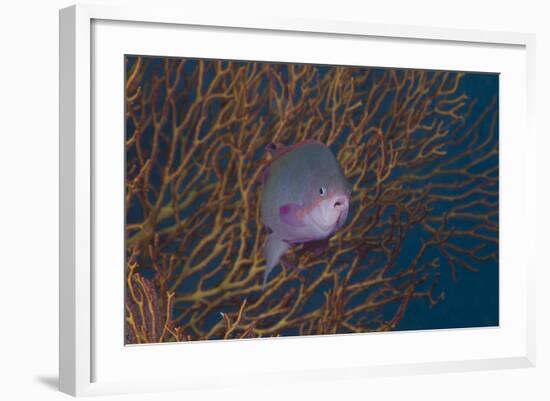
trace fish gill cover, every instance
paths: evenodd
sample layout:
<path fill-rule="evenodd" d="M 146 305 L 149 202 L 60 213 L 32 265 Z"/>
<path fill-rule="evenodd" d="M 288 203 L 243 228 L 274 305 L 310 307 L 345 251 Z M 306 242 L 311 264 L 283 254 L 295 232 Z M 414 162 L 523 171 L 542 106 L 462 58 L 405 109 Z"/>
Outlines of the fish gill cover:
<path fill-rule="evenodd" d="M 125 204 L 126 216 L 125 344 L 401 330 L 491 326 L 498 325 L 498 74 L 443 71 L 137 56 L 126 56 L 125 113 L 126 123 Z M 337 158 L 351 189 L 348 222 L 329 239 L 328 248 L 319 253 L 302 246 L 291 247 L 287 256 L 294 261 L 297 269 L 278 264 L 262 289 L 265 263 L 263 248 L 268 234 L 260 219 L 261 175 L 271 158 L 265 147 L 274 142 L 289 146 L 312 140 L 325 144 Z"/>

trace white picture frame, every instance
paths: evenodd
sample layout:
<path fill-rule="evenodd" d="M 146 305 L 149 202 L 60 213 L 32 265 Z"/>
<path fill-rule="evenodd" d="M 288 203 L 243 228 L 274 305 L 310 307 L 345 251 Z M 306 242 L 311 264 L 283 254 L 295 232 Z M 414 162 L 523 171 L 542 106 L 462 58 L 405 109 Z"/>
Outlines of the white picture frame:
<path fill-rule="evenodd" d="M 264 17 L 242 18 L 213 15 L 186 15 L 185 11 L 138 7 L 118 8 L 101 5 L 79 5 L 60 10 L 60 390 L 74 396 L 174 389 L 200 389 L 219 386 L 242 385 L 248 381 L 260 383 L 276 376 L 279 383 L 292 382 L 297 377 L 304 380 L 350 377 L 358 380 L 371 376 L 492 369 L 535 366 L 534 271 L 536 262 L 533 256 L 535 225 L 535 133 L 533 127 L 534 99 L 534 35 L 522 33 L 492 32 L 391 25 L 375 25 L 364 22 L 309 20 Z M 527 235 L 510 250 L 512 260 L 522 254 L 528 255 L 516 268 L 520 276 L 507 276 L 510 287 L 521 299 L 516 310 L 518 321 L 496 329 L 439 331 L 377 335 L 326 336 L 304 339 L 218 342 L 195 344 L 187 349 L 187 357 L 198 360 L 201 356 L 224 355 L 243 359 L 243 367 L 256 357 L 258 363 L 245 379 L 237 380 L 221 368 L 213 373 L 200 363 L 184 379 L 158 372 L 156 377 L 149 372 L 146 379 L 131 380 L 115 373 L 121 371 L 119 363 L 135 364 L 140 359 L 148 363 L 168 360 L 182 349 L 177 345 L 154 345 L 143 347 L 125 347 L 118 331 L 112 331 L 115 341 L 107 347 L 110 326 L 102 320 L 101 306 L 94 303 L 94 291 L 103 284 L 106 276 L 94 274 L 94 268 L 103 256 L 94 254 L 94 234 L 97 230 L 94 177 L 100 158 L 97 154 L 106 150 L 94 143 L 93 130 L 95 109 L 93 79 L 99 67 L 93 57 L 104 43 L 98 30 L 98 40 L 94 42 L 94 23 L 109 34 L 114 49 L 125 40 L 119 30 L 156 27 L 150 37 L 167 34 L 166 29 L 197 27 L 218 30 L 230 29 L 248 36 L 258 32 L 325 38 L 382 38 L 389 42 L 403 40 L 413 42 L 484 50 L 484 46 L 511 50 L 511 60 L 517 62 L 516 85 L 524 95 L 518 95 L 520 113 L 512 123 L 521 130 L 524 143 L 520 147 L 511 139 L 504 150 L 503 163 L 508 163 L 505 158 L 519 158 L 520 164 L 511 176 L 505 176 L 508 187 L 504 188 L 510 196 L 518 214 L 503 226 L 524 228 Z M 353 354 L 341 361 L 329 360 L 348 343 L 355 348 L 365 346 L 365 341 L 388 342 L 393 348 L 408 341 L 426 341 L 443 346 L 449 338 L 466 343 L 496 343 L 495 348 L 484 353 L 477 350 L 463 358 L 443 355 L 438 359 L 420 360 L 413 354 L 401 360 L 372 354 L 372 362 L 364 363 L 353 359 Z M 275 359 L 283 351 L 296 358 L 296 369 L 287 369 Z M 102 297 L 117 306 L 121 294 L 102 291 Z M 312 357 L 321 349 L 329 349 L 324 363 Z M 258 355 L 272 355 L 270 369 Z M 299 363 L 298 355 L 311 356 L 311 363 Z M 501 297 L 501 314 L 508 306 Z M 125 363 L 114 354 L 129 356 Z M 107 365 L 114 367 L 105 376 L 100 369 L 108 370 Z M 511 230 L 502 232 L 504 241 Z M 98 334 L 98 324 L 106 331 Z M 505 131 L 508 120 L 501 122 Z"/>

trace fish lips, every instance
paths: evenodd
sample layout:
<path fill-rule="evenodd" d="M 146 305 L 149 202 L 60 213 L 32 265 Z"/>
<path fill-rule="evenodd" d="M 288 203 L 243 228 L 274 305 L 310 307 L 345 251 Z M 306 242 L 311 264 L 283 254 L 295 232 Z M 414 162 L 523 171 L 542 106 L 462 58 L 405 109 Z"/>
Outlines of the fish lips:
<path fill-rule="evenodd" d="M 318 227 L 318 229 L 328 235 L 332 235 L 341 227 L 346 223 L 349 210 L 349 198 L 344 194 L 333 195 L 330 199 L 324 200 L 316 206 L 325 210 L 320 213 L 327 219 L 327 212 L 333 216 L 337 213 L 336 218 L 330 218 L 331 222 L 328 224 L 323 224 L 318 218 L 312 216 L 314 224 Z M 319 215 L 314 212 L 313 214 Z"/>
<path fill-rule="evenodd" d="M 338 228 L 341 228 L 345 223 L 347 219 L 349 211 L 349 205 L 342 210 L 341 211 L 337 221 L 337 224 Z"/>

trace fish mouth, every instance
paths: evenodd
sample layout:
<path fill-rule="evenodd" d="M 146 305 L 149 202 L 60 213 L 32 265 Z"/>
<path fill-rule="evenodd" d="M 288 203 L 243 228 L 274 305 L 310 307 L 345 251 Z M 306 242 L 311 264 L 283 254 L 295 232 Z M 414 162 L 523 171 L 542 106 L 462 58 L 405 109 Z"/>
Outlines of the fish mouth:
<path fill-rule="evenodd" d="M 330 235 L 343 225 L 347 217 L 349 206 L 349 201 L 346 195 L 336 195 L 319 203 L 311 215 L 312 222 L 321 233 L 325 235 Z"/>

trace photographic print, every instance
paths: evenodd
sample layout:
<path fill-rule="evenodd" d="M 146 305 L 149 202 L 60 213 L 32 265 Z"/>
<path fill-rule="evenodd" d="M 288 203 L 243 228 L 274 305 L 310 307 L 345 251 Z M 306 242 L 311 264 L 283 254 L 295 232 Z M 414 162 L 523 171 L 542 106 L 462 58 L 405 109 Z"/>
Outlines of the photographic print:
<path fill-rule="evenodd" d="M 371 66 L 328 65 L 127 55 L 125 59 L 125 267 L 125 344 L 238 339 L 499 326 L 499 122 L 498 118 L 499 76 L 495 73 L 408 69 Z"/>

